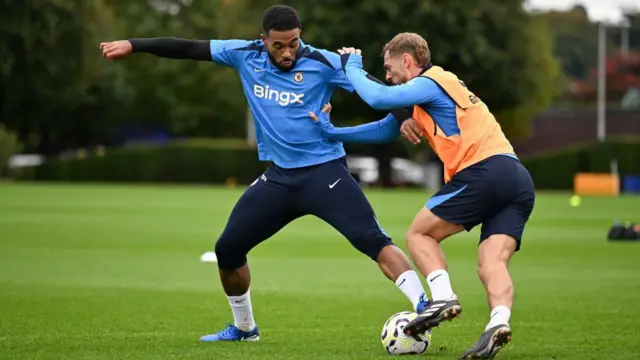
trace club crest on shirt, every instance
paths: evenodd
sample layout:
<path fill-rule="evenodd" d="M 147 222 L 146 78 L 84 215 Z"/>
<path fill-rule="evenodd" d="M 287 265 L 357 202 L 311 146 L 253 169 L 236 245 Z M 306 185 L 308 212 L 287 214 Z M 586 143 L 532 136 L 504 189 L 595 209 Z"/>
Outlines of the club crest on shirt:
<path fill-rule="evenodd" d="M 299 83 L 303 81 L 304 79 L 303 73 L 301 72 L 296 72 L 293 77 L 294 81 Z"/>

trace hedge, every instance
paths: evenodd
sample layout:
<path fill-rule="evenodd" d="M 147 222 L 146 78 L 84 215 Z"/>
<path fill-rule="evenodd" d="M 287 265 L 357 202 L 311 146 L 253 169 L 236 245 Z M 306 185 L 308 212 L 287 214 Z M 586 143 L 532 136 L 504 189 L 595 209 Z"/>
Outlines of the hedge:
<path fill-rule="evenodd" d="M 81 151 L 73 157 L 48 159 L 42 166 L 21 170 L 16 178 L 22 180 L 123 182 L 222 183 L 231 180 L 240 183 L 250 183 L 266 169 L 267 163 L 259 163 L 256 148 L 248 145 L 242 140 L 225 140 L 189 139 L 154 145 L 135 145 L 123 147 L 115 150 L 97 151 L 85 155 Z"/>
<path fill-rule="evenodd" d="M 154 145 L 127 146 L 116 150 L 108 150 L 103 153 L 96 152 L 83 156 L 50 159 L 40 166 L 21 170 L 18 174 L 18 179 L 27 180 L 68 181 L 134 182 L 168 182 L 223 183 L 231 178 L 237 183 L 250 183 L 266 169 L 269 163 L 259 162 L 255 147 L 247 145 L 242 139 L 223 140 L 201 139 L 189 139 Z M 640 138 L 616 138 L 601 144 L 584 145 L 524 158 L 522 162 L 530 172 L 538 189 L 573 189 L 573 175 L 578 172 L 610 172 L 610 158 L 617 159 L 619 174 L 640 174 Z"/>
<path fill-rule="evenodd" d="M 618 171 L 622 176 L 629 174 L 640 175 L 640 138 L 629 137 L 631 138 L 613 138 L 603 143 L 584 145 L 524 158 L 521 160 L 532 175 L 536 188 L 541 189 L 563 189 L 568 190 L 573 188 L 573 179 L 576 172 L 610 172 L 611 158 L 617 159 Z"/>

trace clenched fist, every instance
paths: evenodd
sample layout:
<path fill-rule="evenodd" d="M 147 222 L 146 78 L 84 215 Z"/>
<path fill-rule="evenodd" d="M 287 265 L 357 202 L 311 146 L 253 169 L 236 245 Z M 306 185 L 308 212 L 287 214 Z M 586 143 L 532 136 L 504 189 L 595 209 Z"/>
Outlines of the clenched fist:
<path fill-rule="evenodd" d="M 118 41 L 101 43 L 100 48 L 102 51 L 105 58 L 109 60 L 115 60 L 123 58 L 131 54 L 133 50 L 131 42 L 127 40 L 120 40 Z"/>

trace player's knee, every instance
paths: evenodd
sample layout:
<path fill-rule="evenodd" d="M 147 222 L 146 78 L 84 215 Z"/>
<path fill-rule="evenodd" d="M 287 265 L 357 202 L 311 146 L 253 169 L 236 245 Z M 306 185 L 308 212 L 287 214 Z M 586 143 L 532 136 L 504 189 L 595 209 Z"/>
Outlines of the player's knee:
<path fill-rule="evenodd" d="M 417 215 L 408 231 L 406 236 L 408 244 L 426 240 L 427 239 L 431 239 L 440 242 L 448 237 L 461 231 L 464 229 L 462 225 L 453 224 L 440 218 L 434 214 L 428 209 L 424 207 Z"/>
<path fill-rule="evenodd" d="M 409 229 L 406 234 L 406 240 L 407 246 L 410 252 L 411 252 L 422 243 L 426 241 L 432 241 L 439 242 L 440 240 L 433 235 L 436 228 L 432 227 L 422 226 L 416 226 L 414 223 Z"/>
<path fill-rule="evenodd" d="M 478 249 L 478 259 L 479 263 L 490 264 L 501 263 L 507 265 L 511 257 L 516 250 L 518 242 L 518 240 L 512 236 L 504 234 L 492 234 L 481 242 Z"/>
<path fill-rule="evenodd" d="M 413 251 L 420 242 L 420 241 L 424 241 L 423 239 L 423 235 L 417 232 L 415 232 L 411 227 L 405 236 L 406 240 L 406 244 L 408 249 L 410 253 L 413 253 Z"/>
<path fill-rule="evenodd" d="M 223 234 L 216 243 L 215 248 L 215 252 L 217 259 L 219 269 L 234 270 L 243 266 L 247 261 L 246 257 L 247 253 L 243 250 L 231 239 Z"/>
<path fill-rule="evenodd" d="M 479 276 L 482 278 L 495 271 L 506 271 L 511 257 L 515 251 L 516 245 L 516 239 L 508 235 L 500 234 L 492 235 L 480 243 L 478 254 L 478 266 L 477 271 Z"/>
<path fill-rule="evenodd" d="M 480 279 L 485 280 L 496 276 L 500 276 L 501 273 L 508 272 L 508 263 L 495 256 L 487 256 L 483 257 L 479 257 L 477 267 L 477 273 Z"/>
<path fill-rule="evenodd" d="M 477 271 L 478 275 L 482 278 L 488 274 L 500 269 L 507 269 L 507 264 L 491 260 L 483 259 L 478 258 Z"/>
<path fill-rule="evenodd" d="M 376 262 L 379 255 L 386 246 L 394 245 L 391 239 L 387 236 L 379 229 L 372 229 L 366 230 L 356 237 L 352 238 L 351 242 L 355 248 Z"/>

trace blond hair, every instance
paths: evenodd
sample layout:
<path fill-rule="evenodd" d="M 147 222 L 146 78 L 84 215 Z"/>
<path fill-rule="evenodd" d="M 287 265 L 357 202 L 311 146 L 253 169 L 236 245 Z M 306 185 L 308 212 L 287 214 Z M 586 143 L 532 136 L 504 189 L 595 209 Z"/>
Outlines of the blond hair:
<path fill-rule="evenodd" d="M 397 35 L 385 45 L 382 51 L 383 57 L 387 52 L 393 57 L 402 55 L 404 53 L 410 54 L 416 62 L 418 66 L 425 66 L 431 61 L 429 48 L 425 39 L 418 34 L 405 32 Z"/>

